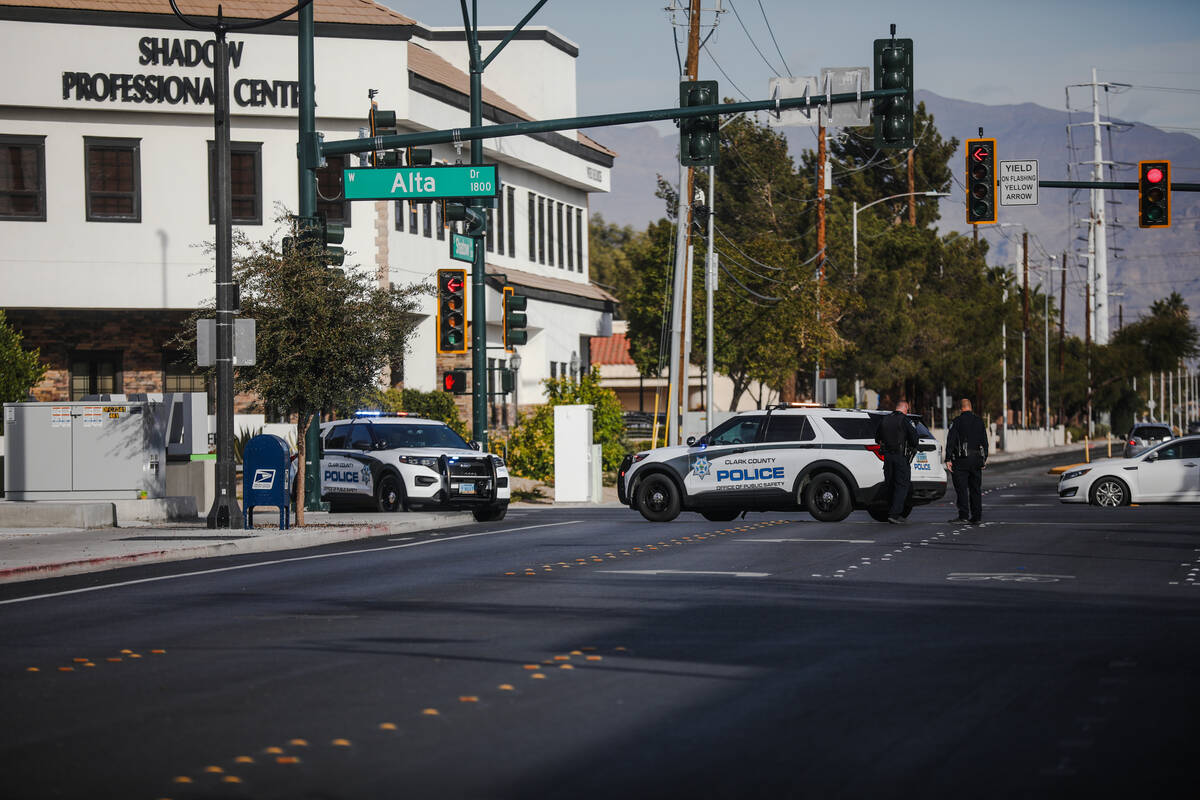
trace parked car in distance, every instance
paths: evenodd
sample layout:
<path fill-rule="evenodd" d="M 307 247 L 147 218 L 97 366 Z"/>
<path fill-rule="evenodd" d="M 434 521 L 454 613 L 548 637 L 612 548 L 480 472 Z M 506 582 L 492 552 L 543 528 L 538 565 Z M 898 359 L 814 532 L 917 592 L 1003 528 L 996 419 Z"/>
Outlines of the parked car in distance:
<path fill-rule="evenodd" d="M 1130 458 L 1113 458 L 1075 466 L 1061 474 L 1057 495 L 1062 503 L 1086 503 L 1111 508 L 1137 503 L 1200 503 L 1200 435 L 1169 440 Z"/>
<path fill-rule="evenodd" d="M 1159 422 L 1134 423 L 1129 434 L 1126 436 L 1122 454 L 1124 458 L 1130 458 L 1143 452 L 1156 445 L 1174 438 L 1174 434 L 1168 424 Z"/>

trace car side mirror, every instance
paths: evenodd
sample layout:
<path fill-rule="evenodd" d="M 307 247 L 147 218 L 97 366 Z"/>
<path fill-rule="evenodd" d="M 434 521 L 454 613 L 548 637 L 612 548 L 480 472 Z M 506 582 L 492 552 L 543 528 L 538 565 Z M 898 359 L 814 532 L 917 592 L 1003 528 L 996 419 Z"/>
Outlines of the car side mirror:
<path fill-rule="evenodd" d="M 481 443 L 477 441 L 472 441 L 468 443 L 470 448 L 477 451 L 481 450 Z"/>
<path fill-rule="evenodd" d="M 1151 452 L 1146 456 L 1145 461 L 1152 462 L 1158 460 L 1158 452 Z"/>

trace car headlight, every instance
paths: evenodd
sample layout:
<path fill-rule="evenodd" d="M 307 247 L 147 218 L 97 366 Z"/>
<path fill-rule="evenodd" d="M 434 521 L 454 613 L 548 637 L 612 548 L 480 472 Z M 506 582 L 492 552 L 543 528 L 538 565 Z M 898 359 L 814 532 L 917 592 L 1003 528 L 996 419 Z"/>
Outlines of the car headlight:
<path fill-rule="evenodd" d="M 633 456 L 633 463 L 637 463 L 646 458 L 650 455 L 650 451 L 645 451 L 637 453 Z"/>
<path fill-rule="evenodd" d="M 1080 477 L 1091 471 L 1091 467 L 1069 471 L 1063 474 L 1062 480 L 1069 480 Z"/>
<path fill-rule="evenodd" d="M 397 457 L 400 462 L 425 467 L 436 470 L 438 466 L 438 458 L 429 456 L 412 456 L 402 455 Z"/>
<path fill-rule="evenodd" d="M 497 468 L 505 466 L 505 462 L 503 458 L 499 456 L 493 454 L 492 457 L 494 465 Z"/>

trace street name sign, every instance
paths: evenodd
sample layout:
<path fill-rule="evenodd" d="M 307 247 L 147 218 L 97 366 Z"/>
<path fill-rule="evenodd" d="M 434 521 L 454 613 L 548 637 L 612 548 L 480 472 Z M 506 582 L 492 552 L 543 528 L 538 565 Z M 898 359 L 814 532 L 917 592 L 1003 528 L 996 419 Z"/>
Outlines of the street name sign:
<path fill-rule="evenodd" d="M 999 180 L 1000 206 L 1038 205 L 1038 160 L 1013 160 L 999 162 Z"/>
<path fill-rule="evenodd" d="M 475 238 L 457 233 L 452 233 L 450 243 L 450 258 L 456 260 L 473 263 L 475 254 Z"/>
<path fill-rule="evenodd" d="M 435 166 L 380 168 L 349 168 L 344 171 L 344 191 L 346 200 L 370 200 L 415 199 L 424 200 L 493 197 L 499 193 L 499 183 L 496 165 L 447 165 Z"/>

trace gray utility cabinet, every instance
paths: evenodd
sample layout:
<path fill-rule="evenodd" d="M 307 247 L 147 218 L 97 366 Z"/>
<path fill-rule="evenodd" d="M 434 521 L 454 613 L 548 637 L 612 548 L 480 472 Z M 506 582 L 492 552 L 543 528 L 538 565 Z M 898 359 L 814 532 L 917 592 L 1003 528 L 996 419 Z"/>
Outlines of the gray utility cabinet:
<path fill-rule="evenodd" d="M 165 495 L 166 439 L 168 404 L 145 401 L 107 401 L 4 403 L 6 454 L 4 480 L 7 500 L 117 499 L 158 498 Z"/>

